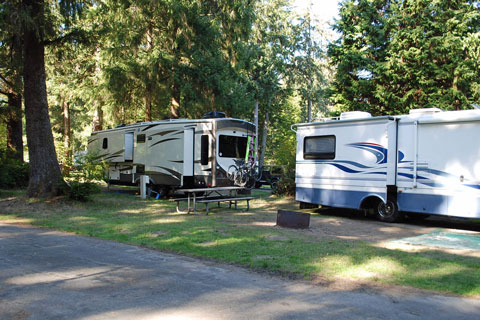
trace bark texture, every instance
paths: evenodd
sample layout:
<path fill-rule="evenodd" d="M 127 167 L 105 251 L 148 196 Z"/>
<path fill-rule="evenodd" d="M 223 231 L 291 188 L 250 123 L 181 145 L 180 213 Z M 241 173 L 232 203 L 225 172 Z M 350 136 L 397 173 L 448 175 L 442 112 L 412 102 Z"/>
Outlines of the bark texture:
<path fill-rule="evenodd" d="M 267 136 L 268 132 L 269 120 L 269 111 L 266 111 L 265 118 L 264 126 L 262 136 L 262 144 L 260 157 L 259 162 L 259 166 L 260 170 L 262 170 L 264 163 L 265 154 L 266 150 Z"/>
<path fill-rule="evenodd" d="M 94 114 L 92 124 L 92 131 L 99 131 L 103 130 L 103 111 L 100 103 L 97 103 L 97 106 L 94 112 Z"/>
<path fill-rule="evenodd" d="M 71 159 L 72 155 L 71 140 L 71 128 L 70 109 L 68 104 L 65 100 L 63 103 L 64 133 L 64 146 L 66 151 L 66 155 L 67 159 Z"/>
<path fill-rule="evenodd" d="M 23 151 L 23 142 L 22 137 L 23 133 L 22 124 L 22 98 L 20 94 L 11 91 L 8 95 L 8 99 L 9 113 L 7 123 L 7 146 L 12 156 L 19 161 L 23 162 L 24 158 Z"/>
<path fill-rule="evenodd" d="M 41 0 L 24 0 L 23 2 L 25 7 L 29 12 L 31 19 L 35 22 L 25 27 L 24 38 L 24 47 L 25 51 L 24 60 L 24 88 L 27 141 L 29 151 L 30 167 L 30 176 L 27 194 L 30 197 L 52 197 L 59 194 L 62 189 L 63 182 L 56 154 L 48 110 L 44 56 L 44 44 L 42 40 L 41 30 L 44 23 L 44 2 Z"/>

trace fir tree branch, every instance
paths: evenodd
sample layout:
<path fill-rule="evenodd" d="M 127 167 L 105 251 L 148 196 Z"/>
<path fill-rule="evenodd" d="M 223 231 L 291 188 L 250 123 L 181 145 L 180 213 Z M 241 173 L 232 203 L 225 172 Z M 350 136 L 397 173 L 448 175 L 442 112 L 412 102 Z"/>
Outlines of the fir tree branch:
<path fill-rule="evenodd" d="M 49 40 L 45 40 L 44 43 L 45 46 L 51 45 L 60 44 L 72 41 L 77 41 L 80 43 L 84 43 L 88 42 L 88 39 L 87 34 L 84 30 L 76 29 L 72 29 L 71 31 L 64 35 L 54 39 Z"/>
<path fill-rule="evenodd" d="M 3 80 L 4 83 L 11 88 L 14 88 L 14 85 L 9 81 L 1 74 L 0 75 L 0 79 Z M 5 92 L 4 94 L 6 94 Z"/>

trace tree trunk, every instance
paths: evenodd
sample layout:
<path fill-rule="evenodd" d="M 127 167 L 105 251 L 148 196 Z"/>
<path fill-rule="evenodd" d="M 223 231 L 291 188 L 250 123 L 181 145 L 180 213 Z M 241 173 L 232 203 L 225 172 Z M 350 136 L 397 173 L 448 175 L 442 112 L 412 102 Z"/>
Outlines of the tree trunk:
<path fill-rule="evenodd" d="M 145 121 L 152 121 L 152 103 L 151 90 L 148 84 L 147 89 L 145 95 Z"/>
<path fill-rule="evenodd" d="M 259 167 L 261 171 L 264 164 L 264 161 L 266 148 L 267 136 L 268 132 L 269 120 L 269 111 L 266 111 L 265 118 L 264 126 L 263 130 L 262 143 L 261 153 L 259 161 Z"/>
<path fill-rule="evenodd" d="M 97 106 L 94 112 L 92 124 L 92 131 L 99 131 L 103 130 L 103 111 L 100 103 L 97 102 Z"/>
<path fill-rule="evenodd" d="M 179 118 L 179 111 L 180 103 L 179 105 L 180 98 L 180 94 L 179 90 L 175 84 L 173 82 L 171 95 L 170 110 L 170 114 L 171 118 Z M 172 81 L 175 82 L 175 80 Z"/>
<path fill-rule="evenodd" d="M 25 26 L 24 39 L 24 47 L 25 51 L 24 62 L 24 85 L 27 140 L 29 152 L 30 168 L 30 175 L 27 193 L 28 197 L 52 197 L 61 193 L 62 184 L 63 182 L 56 154 L 50 120 L 48 110 L 44 53 L 44 47 L 41 34 L 44 22 L 44 4 L 42 0 L 24 0 L 23 3 L 29 12 L 30 18 L 32 22 L 29 26 Z M 32 25 L 36 23 L 37 28 Z"/>
<path fill-rule="evenodd" d="M 307 113 L 307 122 L 311 122 L 312 120 L 312 114 L 311 101 L 310 96 L 308 99 L 307 110 L 308 108 Z"/>
<path fill-rule="evenodd" d="M 66 158 L 70 161 L 72 156 L 71 141 L 71 128 L 70 109 L 68 104 L 65 100 L 63 103 L 64 130 L 64 145 L 66 152 Z"/>
<path fill-rule="evenodd" d="M 21 91 L 23 86 L 22 75 L 23 56 L 22 51 L 22 44 L 20 35 L 14 34 L 11 40 L 11 50 L 10 54 L 11 62 L 15 69 L 10 78 L 11 81 L 5 82 L 8 88 L 7 92 L 8 106 L 7 131 L 7 147 L 10 152 L 10 156 L 19 161 L 24 162 L 23 141 L 22 136 L 23 136 L 22 113 L 22 96 Z"/>
<path fill-rule="evenodd" d="M 8 95 L 8 104 L 9 114 L 7 122 L 7 149 L 11 152 L 11 156 L 19 161 L 23 162 L 24 160 L 22 134 L 23 136 L 22 119 L 22 96 L 11 89 Z"/>
<path fill-rule="evenodd" d="M 152 77 L 151 72 L 147 71 L 147 80 L 145 94 L 145 121 L 152 121 Z M 150 22 L 147 29 L 147 35 L 146 33 L 147 41 L 147 45 L 146 49 L 148 53 L 151 53 L 153 49 L 153 26 L 152 22 Z"/>
<path fill-rule="evenodd" d="M 255 163 L 258 159 L 258 140 L 259 136 L 258 127 L 258 123 L 259 103 L 257 99 L 255 103 L 254 115 L 255 133 Z"/>

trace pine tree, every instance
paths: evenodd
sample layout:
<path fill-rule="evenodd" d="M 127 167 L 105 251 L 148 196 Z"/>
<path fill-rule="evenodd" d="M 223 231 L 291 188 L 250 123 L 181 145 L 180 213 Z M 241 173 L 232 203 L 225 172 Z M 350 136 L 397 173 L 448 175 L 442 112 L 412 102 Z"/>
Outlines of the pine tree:
<path fill-rule="evenodd" d="M 337 70 L 331 89 L 332 93 L 330 97 L 331 101 L 343 110 L 359 110 L 370 111 L 374 113 L 380 113 L 382 109 L 381 103 L 376 95 L 376 89 L 379 76 L 383 73 L 382 67 L 386 60 L 388 41 L 391 32 L 389 23 L 391 1 L 385 0 L 347 0 L 341 3 L 339 20 L 335 23 L 334 28 L 340 35 L 339 39 L 329 45 L 328 55 Z"/>
<path fill-rule="evenodd" d="M 339 39 L 329 47 L 329 56 L 337 66 L 337 73 L 332 88 L 331 99 L 344 110 L 363 110 L 378 114 L 393 114 L 404 113 L 413 108 L 430 107 L 439 107 L 443 109 L 461 109 L 468 108 L 479 99 L 479 82 L 480 14 L 478 1 L 467 0 L 461 1 L 438 0 L 434 1 L 420 0 L 391 1 L 381 0 L 363 0 L 355 1 L 347 0 L 342 3 L 340 18 L 334 26 L 341 35 Z"/>
<path fill-rule="evenodd" d="M 6 97 L 6 107 L 2 109 L 3 118 L 6 124 L 7 132 L 7 147 L 10 157 L 13 157 L 20 161 L 23 161 L 23 144 L 22 137 L 23 133 L 22 118 L 22 92 L 23 84 L 22 80 L 23 60 L 21 37 L 17 30 L 21 28 L 18 8 L 13 2 L 2 2 L 0 5 L 0 21 L 4 21 L 4 25 L 0 29 L 0 93 Z"/>

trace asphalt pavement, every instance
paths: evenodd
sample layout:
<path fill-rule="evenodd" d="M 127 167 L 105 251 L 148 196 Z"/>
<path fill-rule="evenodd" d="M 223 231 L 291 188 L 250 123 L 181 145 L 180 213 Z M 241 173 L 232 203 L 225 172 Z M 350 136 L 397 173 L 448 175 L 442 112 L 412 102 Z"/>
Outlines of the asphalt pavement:
<path fill-rule="evenodd" d="M 480 300 L 413 292 L 386 293 L 369 290 L 330 290 L 325 287 L 255 273 L 239 268 L 156 251 L 129 245 L 36 228 L 0 223 L 0 319 L 118 319 L 304 319 L 480 319 Z"/>

